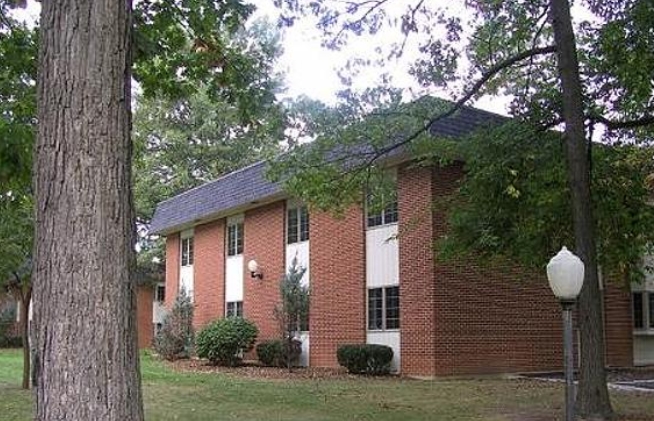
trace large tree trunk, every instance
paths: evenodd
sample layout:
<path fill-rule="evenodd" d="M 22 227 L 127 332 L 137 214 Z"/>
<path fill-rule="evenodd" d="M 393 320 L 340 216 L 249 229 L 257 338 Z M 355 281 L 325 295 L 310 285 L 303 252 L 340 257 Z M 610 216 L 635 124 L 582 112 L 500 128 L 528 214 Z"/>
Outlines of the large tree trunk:
<path fill-rule="evenodd" d="M 36 191 L 36 220 L 33 318 L 36 339 L 34 352 L 36 420 L 111 420 L 140 421 L 143 417 L 136 330 L 136 307 L 135 284 L 130 274 L 134 259 L 134 242 L 130 180 L 131 149 L 130 138 L 130 92 L 129 53 L 131 0 L 49 0 L 42 3 L 38 84 L 38 110 L 39 130 L 37 140 L 35 185 Z"/>
<path fill-rule="evenodd" d="M 613 414 L 606 383 L 605 358 L 605 349 L 603 331 L 602 296 L 599 288 L 594 237 L 594 223 L 592 213 L 590 181 L 590 141 L 585 135 L 581 83 L 575 43 L 575 36 L 573 31 L 568 0 L 551 0 L 550 13 L 554 31 L 563 99 L 563 114 L 565 122 L 566 150 L 569 183 L 571 190 L 576 252 L 585 264 L 585 278 L 579 301 L 579 320 L 581 344 L 580 375 L 576 406 L 579 415 L 592 418 L 608 418 Z"/>

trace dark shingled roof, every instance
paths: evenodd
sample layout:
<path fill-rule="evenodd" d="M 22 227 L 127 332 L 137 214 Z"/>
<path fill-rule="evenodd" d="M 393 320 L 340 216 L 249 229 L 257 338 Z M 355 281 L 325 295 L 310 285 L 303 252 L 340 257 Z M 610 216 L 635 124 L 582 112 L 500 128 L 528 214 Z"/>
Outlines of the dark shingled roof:
<path fill-rule="evenodd" d="M 191 226 L 197 221 L 210 219 L 211 217 L 261 201 L 283 193 L 280 183 L 272 183 L 265 178 L 266 162 L 261 161 L 173 197 L 158 204 L 150 226 L 150 232 L 156 234 L 165 234 L 177 231 Z M 448 118 L 438 121 L 432 126 L 431 131 L 435 136 L 452 137 L 461 137 L 481 128 L 498 125 L 507 121 L 507 117 L 470 107 L 463 107 L 460 111 Z"/>
<path fill-rule="evenodd" d="M 182 193 L 158 204 L 149 230 L 154 234 L 174 231 L 177 228 L 218 213 L 249 204 L 253 202 L 282 192 L 281 186 L 277 183 L 272 183 L 265 178 L 266 162 L 262 161 L 233 172 L 215 180 Z"/>

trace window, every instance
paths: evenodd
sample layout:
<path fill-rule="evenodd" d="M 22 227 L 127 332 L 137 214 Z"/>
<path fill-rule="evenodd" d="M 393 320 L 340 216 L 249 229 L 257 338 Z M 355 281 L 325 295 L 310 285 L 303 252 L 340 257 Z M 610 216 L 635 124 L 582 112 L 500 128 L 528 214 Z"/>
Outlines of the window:
<path fill-rule="evenodd" d="M 227 246 L 228 256 L 233 256 L 238 255 L 243 253 L 244 235 L 244 226 L 243 222 L 238 222 L 236 223 L 231 223 L 228 225 Z"/>
<path fill-rule="evenodd" d="M 390 224 L 398 222 L 398 206 L 397 199 L 394 195 L 385 200 L 382 197 L 381 204 L 381 209 L 377 211 L 372 209 L 379 207 L 379 203 L 375 204 L 377 200 L 370 194 L 367 201 L 367 227 L 373 227 Z"/>
<path fill-rule="evenodd" d="M 373 330 L 400 329 L 400 307 L 399 286 L 392 286 L 394 287 L 374 288 L 368 290 L 368 329 Z"/>
<path fill-rule="evenodd" d="M 181 266 L 188 266 L 193 265 L 193 237 L 188 237 L 186 238 L 182 238 L 181 243 Z"/>
<path fill-rule="evenodd" d="M 226 317 L 243 317 L 243 302 L 241 301 L 234 301 L 232 302 L 227 302 L 226 305 Z"/>
<path fill-rule="evenodd" d="M 301 206 L 299 207 L 292 207 L 287 210 L 287 243 L 290 244 L 309 240 L 309 216 L 307 206 Z"/>
<path fill-rule="evenodd" d="M 632 292 L 633 314 L 633 319 L 634 329 L 654 329 L 654 292 Z"/>
<path fill-rule="evenodd" d="M 165 286 L 163 285 L 157 285 L 155 291 L 155 300 L 158 302 L 164 302 L 165 300 Z"/>
<path fill-rule="evenodd" d="M 309 316 L 309 312 L 305 313 L 307 314 L 303 314 L 300 316 L 299 325 L 299 330 L 304 332 L 308 332 L 310 329 Z"/>

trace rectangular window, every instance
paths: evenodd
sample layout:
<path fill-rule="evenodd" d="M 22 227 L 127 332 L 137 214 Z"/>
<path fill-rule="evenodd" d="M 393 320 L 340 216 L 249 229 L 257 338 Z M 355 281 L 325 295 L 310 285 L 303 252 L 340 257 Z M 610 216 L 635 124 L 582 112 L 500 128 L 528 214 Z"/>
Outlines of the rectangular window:
<path fill-rule="evenodd" d="M 373 330 L 400 329 L 400 307 L 399 286 L 392 286 L 394 287 L 376 288 L 368 289 L 368 329 Z"/>
<path fill-rule="evenodd" d="M 368 330 L 383 330 L 383 288 L 376 288 L 374 289 L 369 289 L 368 294 Z"/>
<path fill-rule="evenodd" d="M 241 221 L 237 223 L 231 223 L 228 225 L 227 246 L 228 252 L 228 256 L 232 256 L 239 255 L 243 253 L 244 236 L 244 225 Z"/>
<path fill-rule="evenodd" d="M 649 292 L 648 295 L 649 299 L 648 300 L 649 312 L 648 310 L 649 320 L 649 324 L 648 324 L 650 329 L 654 329 L 654 292 Z"/>
<path fill-rule="evenodd" d="M 299 207 L 292 207 L 287 210 L 287 243 L 290 244 L 309 240 L 309 216 L 307 206 L 301 206 Z"/>
<path fill-rule="evenodd" d="M 400 311 L 399 304 L 400 306 L 399 293 L 399 287 L 390 287 L 385 289 L 385 329 L 399 329 L 400 325 Z"/>
<path fill-rule="evenodd" d="M 632 294 L 633 312 L 633 321 L 635 329 L 642 329 L 645 327 L 643 305 L 644 307 L 643 292 L 636 292 Z"/>
<path fill-rule="evenodd" d="M 186 238 L 182 238 L 181 243 L 181 266 L 188 266 L 193 265 L 194 252 L 193 249 L 193 237 L 188 237 Z"/>
<path fill-rule="evenodd" d="M 165 286 L 163 285 L 157 285 L 155 291 L 155 300 L 159 302 L 164 302 L 165 300 Z"/>
<path fill-rule="evenodd" d="M 241 301 L 235 301 L 233 302 L 227 302 L 226 305 L 226 317 L 243 317 L 243 302 Z"/>
<path fill-rule="evenodd" d="M 366 209 L 367 213 L 367 227 L 373 227 L 397 223 L 399 215 L 397 199 L 395 194 L 390 197 L 381 199 L 381 205 L 377 202 L 380 202 L 371 195 L 368 196 Z"/>
<path fill-rule="evenodd" d="M 308 332 L 310 330 L 309 317 L 309 312 L 305 313 L 307 314 L 303 314 L 300 316 L 299 325 L 299 330 L 304 332 Z"/>

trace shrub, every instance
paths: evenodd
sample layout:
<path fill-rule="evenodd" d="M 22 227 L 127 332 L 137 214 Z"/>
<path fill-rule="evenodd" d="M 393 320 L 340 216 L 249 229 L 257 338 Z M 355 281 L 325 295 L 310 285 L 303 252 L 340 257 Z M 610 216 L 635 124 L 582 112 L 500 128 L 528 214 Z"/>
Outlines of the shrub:
<path fill-rule="evenodd" d="M 288 342 L 279 340 L 270 340 L 259 343 L 256 347 L 257 358 L 265 366 L 271 366 L 286 367 L 288 362 L 287 357 L 289 356 L 287 352 L 288 347 Z M 297 365 L 302 351 L 301 345 L 302 345 L 301 341 L 293 338 L 291 345 L 290 361 L 292 365 Z"/>
<path fill-rule="evenodd" d="M 348 369 L 348 372 L 354 374 L 368 374 L 375 375 L 388 374 L 393 357 L 393 349 L 385 345 L 367 344 L 361 344 L 359 345 L 343 345 L 338 348 L 337 353 L 337 359 L 339 364 Z"/>
<path fill-rule="evenodd" d="M 192 352 L 193 336 L 192 319 L 193 321 L 193 304 L 183 288 L 179 293 L 176 299 L 172 309 L 164 318 L 161 329 L 154 339 L 153 344 L 154 350 L 162 357 L 168 360 L 173 360 L 190 357 Z"/>
<path fill-rule="evenodd" d="M 241 363 L 243 353 L 251 350 L 258 334 L 258 330 L 255 324 L 245 319 L 238 317 L 228 317 L 212 322 L 197 335 L 196 344 L 196 350 L 199 357 L 208 359 L 210 363 L 220 365 L 235 366 Z"/>
<path fill-rule="evenodd" d="M 17 348 L 22 347 L 22 338 L 20 334 L 17 334 L 15 325 L 16 317 L 16 311 L 15 307 L 10 307 L 10 308 L 0 311 L 0 348 Z"/>
<path fill-rule="evenodd" d="M 263 365 L 268 366 L 279 366 L 282 359 L 282 344 L 280 340 L 270 340 L 257 344 L 256 349 L 257 358 Z"/>

